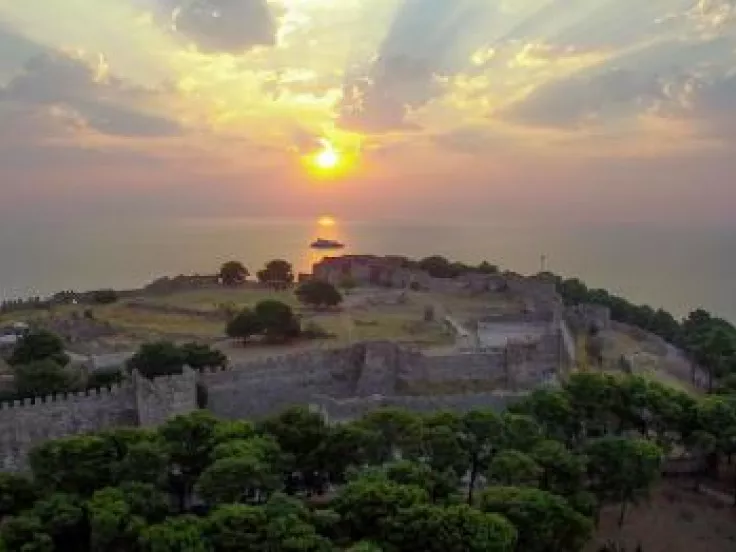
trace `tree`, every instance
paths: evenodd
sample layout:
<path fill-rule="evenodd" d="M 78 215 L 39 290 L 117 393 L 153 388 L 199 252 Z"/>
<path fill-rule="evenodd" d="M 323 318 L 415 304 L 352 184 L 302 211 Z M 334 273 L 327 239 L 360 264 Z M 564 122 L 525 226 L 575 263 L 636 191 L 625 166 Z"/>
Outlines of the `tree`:
<path fill-rule="evenodd" d="M 485 513 L 466 505 L 443 507 L 421 504 L 400 510 L 396 515 L 385 519 L 382 524 L 383 541 L 389 545 L 389 549 L 400 550 L 404 552 L 513 552 L 517 534 L 514 526 L 500 515 Z"/>
<path fill-rule="evenodd" d="M 0 528 L 0 544 L 4 544 L 8 551 L 33 552 L 54 552 L 54 543 L 52 537 L 43 530 L 43 525 L 38 517 L 31 515 L 22 515 L 17 517 L 11 517 L 5 520 Z"/>
<path fill-rule="evenodd" d="M 442 472 L 437 471 L 425 464 L 408 460 L 399 460 L 384 465 L 380 474 L 394 483 L 419 487 L 424 489 L 430 497 L 433 503 L 442 503 L 447 502 L 456 495 L 460 479 L 457 474 L 449 470 Z"/>
<path fill-rule="evenodd" d="M 469 457 L 464 445 L 461 434 L 450 426 L 437 426 L 423 429 L 421 436 L 421 454 L 432 469 L 440 473 L 450 471 L 461 477 L 467 472 L 469 464 Z"/>
<path fill-rule="evenodd" d="M 561 497 L 538 489 L 509 487 L 491 487 L 482 493 L 480 499 L 480 508 L 483 512 L 501 514 L 516 527 L 518 534 L 516 549 L 520 552 L 576 552 L 582 549 L 588 540 L 592 529 L 592 523 L 585 517 L 577 512 Z"/>
<path fill-rule="evenodd" d="M 223 352 L 213 348 L 207 344 L 187 343 L 180 348 L 184 358 L 184 364 L 194 369 L 198 369 L 219 367 L 223 367 L 227 366 L 228 362 L 227 356 Z"/>
<path fill-rule="evenodd" d="M 501 452 L 492 459 L 488 471 L 488 479 L 491 483 L 503 486 L 530 487 L 535 487 L 539 485 L 539 481 L 542 474 L 542 468 L 529 456 L 516 450 L 509 449 Z"/>
<path fill-rule="evenodd" d="M 50 395 L 69 391 L 72 387 L 72 381 L 70 376 L 63 367 L 50 358 L 42 360 L 38 360 L 26 365 L 18 365 L 14 367 L 16 392 L 19 397 L 34 397 Z"/>
<path fill-rule="evenodd" d="M 162 441 L 143 441 L 130 444 L 124 456 L 120 461 L 117 467 L 116 479 L 121 482 L 133 482 L 148 483 L 156 485 L 161 485 L 165 482 L 168 471 L 169 455 Z"/>
<path fill-rule="evenodd" d="M 372 539 L 381 534 L 382 523 L 386 520 L 396 516 L 402 509 L 429 503 L 429 497 L 424 489 L 415 486 L 401 485 L 391 482 L 386 479 L 364 478 L 358 478 L 350 482 L 341 489 L 339 494 L 332 502 L 331 506 L 341 517 L 344 528 L 347 533 L 353 540 Z"/>
<path fill-rule="evenodd" d="M 64 352 L 64 346 L 63 342 L 59 336 L 51 332 L 44 330 L 38 330 L 29 333 L 21 338 L 16 345 L 8 361 L 11 366 L 26 365 L 39 361 L 46 360 L 50 360 L 61 366 L 66 366 L 70 360 L 69 356 Z"/>
<path fill-rule="evenodd" d="M 334 483 L 344 483 L 349 468 L 361 466 L 370 463 L 374 452 L 380 445 L 381 437 L 379 433 L 362 427 L 356 423 L 347 423 L 328 428 L 328 433 L 319 450 L 320 463 L 330 481 Z"/>
<path fill-rule="evenodd" d="M 143 552 L 210 552 L 211 548 L 204 539 L 204 521 L 194 516 L 186 515 L 174 518 L 169 518 L 162 523 L 149 526 L 142 530 L 139 541 Z"/>
<path fill-rule="evenodd" d="M 208 517 L 205 524 L 205 538 L 216 552 L 240 552 L 246 550 L 250 552 L 332 552 L 334 549 L 328 540 L 318 535 L 313 525 L 292 512 L 286 512 L 279 508 L 259 507 L 236 504 L 222 506 L 213 511 Z"/>
<path fill-rule="evenodd" d="M 501 418 L 494 410 L 475 410 L 467 413 L 462 420 L 462 437 L 469 455 L 469 462 L 470 466 L 467 498 L 468 504 L 473 504 L 473 497 L 478 475 L 485 472 L 488 468 L 493 457 L 503 446 L 505 427 Z"/>
<path fill-rule="evenodd" d="M 307 408 L 295 407 L 285 411 L 278 416 L 269 418 L 263 421 L 260 426 L 261 431 L 274 437 L 283 452 L 289 455 L 293 463 L 290 467 L 290 471 L 299 474 L 302 483 L 307 490 L 321 492 L 324 485 L 325 467 L 320 456 L 320 451 L 324 450 L 329 434 L 329 429 L 321 415 L 311 412 Z"/>
<path fill-rule="evenodd" d="M 361 420 L 357 422 L 360 427 L 377 433 L 381 437 L 376 449 L 370 453 L 371 459 L 374 463 L 379 464 L 393 460 L 397 454 L 416 455 L 420 450 L 421 443 L 422 423 L 421 418 L 414 414 L 405 410 L 394 408 L 382 408 L 366 414 Z"/>
<path fill-rule="evenodd" d="M 245 266 L 240 261 L 228 261 L 221 266 L 219 274 L 220 279 L 225 286 L 237 286 L 242 284 L 247 280 L 249 273 Z"/>
<path fill-rule="evenodd" d="M 84 496 L 88 496 L 97 490 L 115 484 L 115 476 L 117 456 L 115 448 L 109 440 L 100 436 L 85 435 L 81 436 L 73 436 L 46 442 L 32 449 L 29 458 L 34 480 L 39 488 L 52 492 L 63 492 Z"/>
<path fill-rule="evenodd" d="M 656 445 L 646 440 L 617 437 L 604 437 L 592 441 L 585 447 L 586 454 L 589 458 L 589 473 L 591 490 L 596 496 L 601 504 L 605 502 L 620 503 L 619 527 L 623 526 L 627 504 L 637 502 L 640 497 L 645 496 L 659 475 L 662 458 L 662 450 Z"/>
<path fill-rule="evenodd" d="M 265 462 L 255 454 L 241 454 L 237 456 L 219 459 L 206 469 L 199 478 L 197 485 L 198 494 L 211 506 L 230 503 L 261 503 L 281 487 L 283 482 L 281 473 L 275 472 L 272 466 Z"/>
<path fill-rule="evenodd" d="M 541 470 L 540 485 L 541 489 L 561 496 L 568 497 L 583 490 L 587 458 L 573 454 L 559 441 L 547 440 L 537 444 L 529 455 Z"/>
<path fill-rule="evenodd" d="M 0 520 L 6 516 L 19 514 L 22 511 L 27 509 L 33 504 L 37 497 L 37 491 L 32 481 L 25 476 L 7 473 L 0 473 Z"/>
<path fill-rule="evenodd" d="M 286 287 L 294 282 L 294 275 L 292 266 L 289 262 L 279 259 L 268 261 L 264 269 L 258 271 L 257 276 L 260 283 L 275 285 L 277 287 Z"/>
<path fill-rule="evenodd" d="M 170 341 L 160 341 L 150 343 L 143 344 L 138 351 L 128 362 L 129 369 L 136 370 L 144 377 L 151 379 L 161 376 L 181 373 L 186 360 L 185 352 Z"/>
<path fill-rule="evenodd" d="M 300 324 L 293 311 L 290 307 L 282 302 L 273 300 L 267 300 L 256 304 L 255 313 L 262 325 L 263 331 L 267 339 L 274 341 L 285 341 L 299 336 L 300 332 Z"/>
<path fill-rule="evenodd" d="M 264 329 L 263 323 L 256 313 L 250 309 L 246 308 L 241 311 L 233 318 L 229 322 L 226 329 L 226 334 L 232 338 L 241 339 L 244 344 L 252 337 L 261 333 Z"/>
<path fill-rule="evenodd" d="M 317 308 L 330 307 L 334 307 L 342 303 L 343 297 L 333 285 L 328 282 L 317 280 L 310 280 L 300 285 L 296 291 L 296 295 L 301 303 Z"/>
<path fill-rule="evenodd" d="M 216 430 L 218 426 L 218 421 L 209 411 L 199 410 L 189 414 L 177 416 L 167 421 L 160 427 L 159 432 L 163 439 L 172 465 L 171 484 L 175 493 L 178 497 L 180 510 L 187 509 L 194 485 L 197 479 L 210 464 L 212 452 L 216 444 Z"/>
<path fill-rule="evenodd" d="M 52 538 L 55 552 L 74 552 L 87 549 L 89 542 L 89 532 L 87 524 L 85 506 L 82 500 L 78 496 L 62 493 L 55 493 L 44 498 L 35 503 L 32 511 L 33 515 L 39 519 L 43 527 L 43 532 L 47 534 Z"/>
<path fill-rule="evenodd" d="M 91 538 L 92 550 L 101 551 L 127 552 L 129 550 L 135 550 L 145 528 L 148 524 L 162 522 L 167 514 L 167 505 L 165 497 L 152 487 L 138 484 L 125 487 L 110 487 L 97 491 L 88 503 L 88 510 Z"/>

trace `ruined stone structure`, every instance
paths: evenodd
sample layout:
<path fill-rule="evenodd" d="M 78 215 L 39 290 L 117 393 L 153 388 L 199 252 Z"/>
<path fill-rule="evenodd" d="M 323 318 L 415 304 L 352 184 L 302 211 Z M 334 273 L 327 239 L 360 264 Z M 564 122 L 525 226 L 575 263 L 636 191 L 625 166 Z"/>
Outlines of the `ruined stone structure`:
<path fill-rule="evenodd" d="M 154 427 L 172 416 L 196 410 L 197 383 L 207 389 L 208 407 L 216 416 L 228 419 L 257 418 L 277 413 L 288 407 L 298 405 L 312 406 L 332 421 L 351 419 L 381 406 L 397 406 L 422 412 L 443 408 L 461 411 L 479 407 L 503 408 L 527 391 L 550 381 L 560 361 L 558 343 L 550 336 L 536 343 L 510 346 L 498 351 L 431 356 L 388 342 L 362 343 L 343 348 L 321 350 L 266 359 L 225 369 L 207 370 L 197 373 L 187 368 L 180 374 L 148 380 L 135 374 L 126 384 L 90 392 L 39 398 L 0 405 L 0 469 L 13 471 L 27 468 L 27 456 L 32 447 L 47 440 L 122 426 Z M 448 385 L 458 381 L 483 382 L 498 390 L 484 394 L 435 396 L 404 396 L 403 391 L 426 383 Z"/>

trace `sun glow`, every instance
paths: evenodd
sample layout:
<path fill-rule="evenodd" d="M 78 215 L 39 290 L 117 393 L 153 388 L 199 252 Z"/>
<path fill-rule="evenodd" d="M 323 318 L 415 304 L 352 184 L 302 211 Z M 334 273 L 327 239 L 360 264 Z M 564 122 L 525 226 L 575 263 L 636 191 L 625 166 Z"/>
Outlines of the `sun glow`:
<path fill-rule="evenodd" d="M 325 139 L 321 139 L 320 142 L 323 149 L 316 153 L 313 160 L 315 166 L 324 171 L 331 171 L 337 168 L 341 160 L 340 155 L 329 141 Z"/>
<path fill-rule="evenodd" d="M 323 227 L 333 227 L 336 225 L 336 221 L 332 216 L 326 215 L 321 217 L 320 217 L 317 222 L 319 226 Z"/>

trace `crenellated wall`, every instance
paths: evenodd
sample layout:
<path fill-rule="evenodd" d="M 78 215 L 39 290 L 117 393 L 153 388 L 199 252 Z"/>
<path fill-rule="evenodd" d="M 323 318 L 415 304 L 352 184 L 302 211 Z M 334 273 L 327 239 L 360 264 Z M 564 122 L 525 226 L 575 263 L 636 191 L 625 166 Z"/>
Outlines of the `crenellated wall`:
<path fill-rule="evenodd" d="M 126 385 L 78 393 L 17 401 L 0 405 L 0 471 L 21 471 L 27 468 L 27 456 L 32 447 L 45 441 L 66 436 L 99 431 L 111 427 L 137 425 L 135 394 L 132 385 Z"/>
<path fill-rule="evenodd" d="M 534 343 L 512 343 L 502 351 L 463 353 L 429 356 L 391 342 L 369 342 L 336 349 L 327 349 L 266 359 L 221 370 L 206 370 L 198 374 L 186 367 L 182 374 L 148 380 L 135 373 L 129 382 L 112 388 L 0 405 L 0 470 L 24 470 L 27 466 L 27 455 L 32 447 L 46 440 L 119 426 L 156 426 L 173 416 L 197 409 L 197 384 L 201 385 L 207 390 L 208 408 L 218 417 L 230 419 L 255 418 L 275 414 L 292 405 L 323 405 L 331 418 L 347 419 L 381 406 L 397 406 L 421 412 L 440 409 L 463 410 L 480 407 L 503 408 L 521 395 L 502 390 L 525 391 L 550 380 L 560 364 L 560 334 L 552 334 Z M 430 384 L 460 382 L 486 382 L 485 387 L 500 391 L 479 395 L 401 396 L 399 390 Z"/>

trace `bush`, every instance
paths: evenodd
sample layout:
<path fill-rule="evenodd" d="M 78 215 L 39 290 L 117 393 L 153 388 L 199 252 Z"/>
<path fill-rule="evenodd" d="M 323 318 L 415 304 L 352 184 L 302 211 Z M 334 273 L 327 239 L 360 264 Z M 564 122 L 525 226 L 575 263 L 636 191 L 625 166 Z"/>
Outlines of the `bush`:
<path fill-rule="evenodd" d="M 171 342 L 165 341 L 159 341 L 142 345 L 138 352 L 129 360 L 128 365 L 129 369 L 136 370 L 143 376 L 152 379 L 159 376 L 182 373 L 183 367 L 186 360 L 186 355 L 181 349 Z"/>
<path fill-rule="evenodd" d="M 86 386 L 89 389 L 108 387 L 122 382 L 124 378 L 124 372 L 120 369 L 116 369 L 114 370 L 110 370 L 92 373 L 88 376 Z"/>
<path fill-rule="evenodd" d="M 318 280 L 310 280 L 300 285 L 296 292 L 297 299 L 304 304 L 315 307 L 333 307 L 338 305 L 342 302 L 343 298 L 337 289 L 330 283 Z"/>
<path fill-rule="evenodd" d="M 104 289 L 93 292 L 92 297 L 92 301 L 97 304 L 105 305 L 114 303 L 118 301 L 119 297 L 118 293 L 114 290 L 110 289 Z"/>
<path fill-rule="evenodd" d="M 30 397 L 51 395 L 57 393 L 68 392 L 71 388 L 71 379 L 69 375 L 62 366 L 50 359 L 44 359 L 20 366 L 15 366 L 15 383 L 18 397 Z"/>
<path fill-rule="evenodd" d="M 15 347 L 7 363 L 12 366 L 29 364 L 34 362 L 48 359 L 61 366 L 66 366 L 70 360 L 68 356 L 64 351 L 64 345 L 62 339 L 57 335 L 51 332 L 44 330 L 39 330 L 30 333 L 21 338 Z"/>

